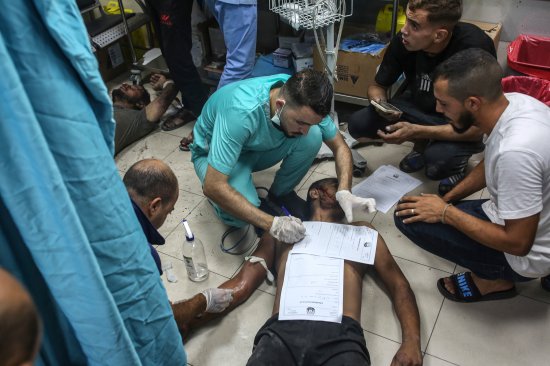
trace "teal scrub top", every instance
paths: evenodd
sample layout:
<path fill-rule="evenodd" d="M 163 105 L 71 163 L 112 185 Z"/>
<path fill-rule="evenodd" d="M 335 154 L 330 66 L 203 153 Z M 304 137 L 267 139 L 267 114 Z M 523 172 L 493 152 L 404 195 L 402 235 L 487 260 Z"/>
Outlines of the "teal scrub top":
<path fill-rule="evenodd" d="M 271 121 L 270 115 L 269 94 L 272 87 L 281 85 L 289 79 L 291 75 L 283 74 L 247 79 L 227 85 L 212 95 L 205 105 L 202 112 L 197 121 L 194 130 L 194 143 L 192 147 L 194 157 L 208 155 L 208 164 L 218 171 L 226 175 L 230 174 L 241 154 L 254 152 L 261 153 L 279 148 L 288 139 L 283 132 L 276 128 Z M 317 126 L 321 130 L 323 141 L 330 140 L 336 136 L 337 128 L 330 117 L 326 116 Z"/>

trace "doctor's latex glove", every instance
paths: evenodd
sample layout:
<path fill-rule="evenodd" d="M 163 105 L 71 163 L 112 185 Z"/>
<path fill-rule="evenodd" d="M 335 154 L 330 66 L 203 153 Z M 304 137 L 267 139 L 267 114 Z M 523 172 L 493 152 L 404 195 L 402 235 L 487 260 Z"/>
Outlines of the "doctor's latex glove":
<path fill-rule="evenodd" d="M 367 210 L 370 214 L 376 210 L 376 203 L 375 199 L 371 198 L 364 198 L 353 195 L 349 190 L 340 190 L 335 195 L 336 199 L 339 203 L 345 213 L 346 219 L 350 224 L 353 220 L 353 208 L 359 208 L 362 210 Z"/>
<path fill-rule="evenodd" d="M 202 292 L 206 299 L 206 308 L 205 312 L 214 313 L 219 313 L 225 310 L 230 304 L 233 299 L 233 289 L 209 288 Z"/>
<path fill-rule="evenodd" d="M 288 244 L 292 244 L 297 242 L 304 238 L 306 230 L 301 220 L 295 217 L 291 216 L 275 216 L 272 225 L 269 232 L 274 238 L 278 240 Z"/>

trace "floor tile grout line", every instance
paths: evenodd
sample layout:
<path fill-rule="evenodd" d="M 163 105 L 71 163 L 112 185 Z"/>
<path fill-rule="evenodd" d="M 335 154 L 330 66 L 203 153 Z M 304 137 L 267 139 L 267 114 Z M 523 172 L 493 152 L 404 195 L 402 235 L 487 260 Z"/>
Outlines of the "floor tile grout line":
<path fill-rule="evenodd" d="M 460 366 L 461 365 L 454 362 L 450 361 L 435 355 L 431 354 L 427 352 L 424 352 L 424 355 L 428 355 L 428 356 L 436 358 L 447 363 L 449 363 L 456 366 Z"/>
<path fill-rule="evenodd" d="M 448 271 L 422 263 L 418 262 L 417 261 L 402 257 L 398 255 L 394 255 L 392 254 L 393 257 L 396 258 L 420 265 L 425 267 L 443 272 L 447 273 L 452 275 L 454 273 Z M 456 264 L 455 267 L 456 269 Z"/>
<path fill-rule="evenodd" d="M 519 293 L 518 296 L 521 296 L 528 299 L 539 302 L 545 304 L 550 304 L 550 301 L 547 301 L 543 300 L 533 297 Z M 540 291 L 545 291 L 541 289 Z"/>
<path fill-rule="evenodd" d="M 204 198 L 204 196 L 189 212 L 184 218 L 184 219 L 190 216 L 197 207 L 203 202 Z M 177 230 L 180 225 L 181 221 L 176 225 L 175 225 L 173 229 L 167 233 L 164 237 L 166 239 Z"/>
<path fill-rule="evenodd" d="M 377 333 L 372 331 L 370 331 L 362 327 L 362 329 L 363 331 L 377 336 L 385 339 L 394 343 L 401 345 L 403 343 L 401 342 L 400 342 Z"/>
<path fill-rule="evenodd" d="M 213 273 L 227 279 L 231 279 L 233 277 L 228 277 L 225 275 L 217 272 L 209 268 L 208 267 L 209 272 Z M 177 260 L 181 262 L 183 262 L 183 260 L 170 254 L 169 254 L 159 251 L 159 253 L 161 253 L 166 256 L 170 257 Z"/>
<path fill-rule="evenodd" d="M 438 320 L 442 310 L 444 304 L 446 299 L 443 296 L 440 307 L 433 325 L 432 329 L 428 338 L 424 352 L 427 353 L 427 350 L 428 348 L 434 332 L 437 325 Z M 456 271 L 457 266 L 455 263 L 455 266 L 453 270 L 453 274 L 455 270 Z"/>

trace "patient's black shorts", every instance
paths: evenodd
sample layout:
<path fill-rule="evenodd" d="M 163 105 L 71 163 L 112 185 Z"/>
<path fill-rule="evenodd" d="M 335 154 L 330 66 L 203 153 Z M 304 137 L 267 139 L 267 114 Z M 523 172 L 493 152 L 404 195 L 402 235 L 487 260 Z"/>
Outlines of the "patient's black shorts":
<path fill-rule="evenodd" d="M 251 366 L 260 365 L 264 366 L 275 365 L 311 365 L 338 366 L 351 365 L 355 366 L 362 365 L 370 365 L 370 359 L 362 328 L 358 322 L 351 318 L 344 316 L 341 324 L 329 322 L 301 320 L 279 321 L 277 313 L 266 322 L 258 332 L 254 340 L 253 352 L 246 365 Z"/>

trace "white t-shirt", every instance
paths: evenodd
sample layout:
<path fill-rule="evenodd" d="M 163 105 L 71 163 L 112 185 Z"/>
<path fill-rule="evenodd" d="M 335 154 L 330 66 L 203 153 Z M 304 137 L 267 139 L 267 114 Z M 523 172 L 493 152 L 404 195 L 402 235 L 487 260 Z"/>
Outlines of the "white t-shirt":
<path fill-rule="evenodd" d="M 550 274 L 550 108 L 541 102 L 529 96 L 517 93 L 510 93 L 505 95 L 510 103 L 485 141 L 485 174 L 487 186 L 491 199 L 483 204 L 482 208 L 492 222 L 503 225 L 505 219 L 520 219 L 540 213 L 540 218 L 534 243 L 529 253 L 523 257 L 505 254 L 512 269 L 522 276 L 536 278 Z"/>

